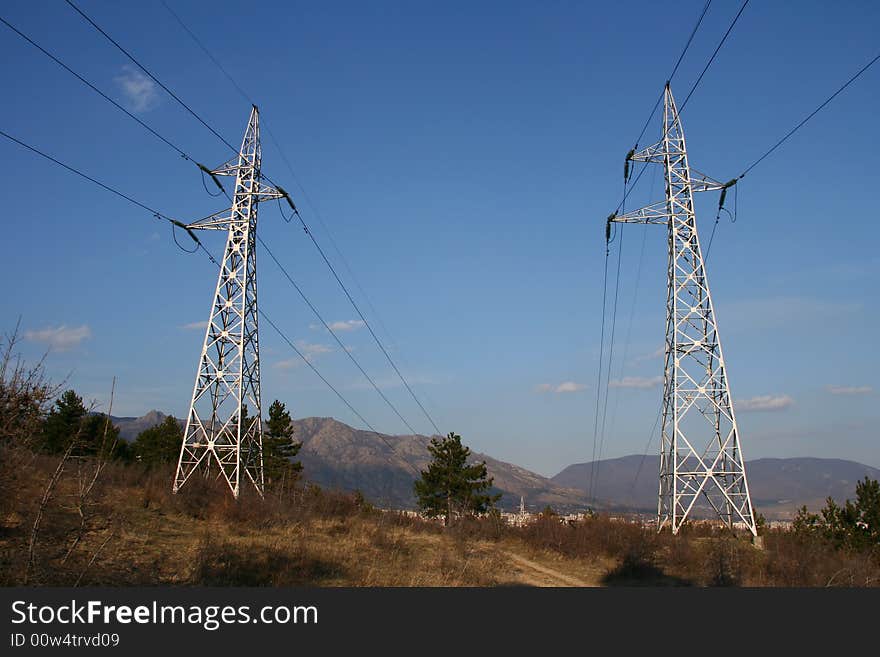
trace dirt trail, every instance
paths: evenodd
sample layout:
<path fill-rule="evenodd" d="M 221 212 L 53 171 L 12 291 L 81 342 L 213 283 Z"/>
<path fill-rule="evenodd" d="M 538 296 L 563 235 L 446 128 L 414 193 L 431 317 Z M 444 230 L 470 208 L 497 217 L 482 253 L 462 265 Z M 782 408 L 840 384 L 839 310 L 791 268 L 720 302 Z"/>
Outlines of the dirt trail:
<path fill-rule="evenodd" d="M 533 586 L 550 587 L 588 587 L 597 585 L 547 567 L 513 552 L 507 552 L 506 554 L 517 569 L 522 582 Z"/>

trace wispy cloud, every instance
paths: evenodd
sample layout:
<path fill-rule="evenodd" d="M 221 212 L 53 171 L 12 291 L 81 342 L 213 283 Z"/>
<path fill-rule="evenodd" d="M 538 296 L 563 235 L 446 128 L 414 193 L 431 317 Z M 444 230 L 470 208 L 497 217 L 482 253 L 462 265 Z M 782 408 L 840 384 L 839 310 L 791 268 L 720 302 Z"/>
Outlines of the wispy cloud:
<path fill-rule="evenodd" d="M 573 382 L 574 381 L 567 381 L 557 384 L 543 383 L 535 386 L 535 391 L 541 393 L 551 392 L 558 393 L 572 393 L 580 391 L 586 388 L 585 384 Z"/>
<path fill-rule="evenodd" d="M 781 411 L 793 405 L 794 399 L 788 395 L 784 394 L 782 395 L 768 395 L 758 396 L 748 399 L 739 400 L 734 403 L 735 410 L 742 412 L 764 412 Z"/>
<path fill-rule="evenodd" d="M 65 324 L 57 327 L 49 327 L 39 330 L 29 330 L 24 333 L 25 340 L 47 344 L 49 348 L 58 351 L 67 351 L 78 345 L 83 341 L 91 337 L 92 333 L 88 325 L 68 328 Z"/>
<path fill-rule="evenodd" d="M 825 388 L 830 394 L 837 395 L 865 395 L 873 392 L 873 388 L 870 386 L 849 386 L 829 385 Z"/>
<path fill-rule="evenodd" d="M 653 388 L 661 384 L 663 380 L 663 376 L 647 377 L 629 376 L 621 379 L 609 381 L 609 387 L 618 388 L 641 389 L 648 389 Z"/>
<path fill-rule="evenodd" d="M 180 328 L 188 330 L 192 330 L 203 329 L 207 328 L 208 324 L 207 320 L 203 321 L 200 321 L 188 323 L 181 326 Z"/>
<path fill-rule="evenodd" d="M 114 79 L 122 92 L 129 109 L 135 113 L 144 113 L 156 107 L 159 101 L 159 95 L 156 83 L 140 71 L 128 65 L 124 65 L 121 74 Z"/>
<path fill-rule="evenodd" d="M 335 321 L 328 324 L 330 329 L 335 332 L 341 332 L 354 331 L 361 328 L 366 324 L 361 320 L 345 320 Z M 322 324 L 310 324 L 311 329 L 316 330 L 324 328 Z"/>
<path fill-rule="evenodd" d="M 304 360 L 312 363 L 315 359 L 321 355 L 333 352 L 333 348 L 327 345 L 318 343 L 311 343 L 304 340 L 298 340 L 294 343 L 296 347 L 301 353 L 303 357 L 297 356 L 277 361 L 271 367 L 282 370 L 290 370 L 298 367 L 304 364 Z"/>
<path fill-rule="evenodd" d="M 303 353 L 306 359 L 310 361 L 315 358 L 321 355 L 333 352 L 333 348 L 327 345 L 318 343 L 310 343 L 304 340 L 298 340 L 295 344 L 298 349 Z"/>
<path fill-rule="evenodd" d="M 649 354 L 645 354 L 638 356 L 633 359 L 633 364 L 639 364 L 643 362 L 657 359 L 664 355 L 665 351 L 665 346 L 661 346 Z"/>

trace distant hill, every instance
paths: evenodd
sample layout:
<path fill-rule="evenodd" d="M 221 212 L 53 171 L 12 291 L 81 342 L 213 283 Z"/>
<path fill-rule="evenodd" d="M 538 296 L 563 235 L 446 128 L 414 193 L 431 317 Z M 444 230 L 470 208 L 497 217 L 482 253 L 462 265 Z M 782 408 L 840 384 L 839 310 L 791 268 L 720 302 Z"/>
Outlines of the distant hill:
<path fill-rule="evenodd" d="M 880 480 L 880 470 L 857 462 L 835 459 L 801 457 L 784 459 L 774 458 L 756 459 L 745 464 L 753 506 L 768 518 L 777 519 L 791 518 L 800 506 L 805 505 L 814 510 L 822 507 L 829 496 L 840 502 L 847 498 L 854 499 L 856 482 L 866 476 Z M 657 503 L 659 456 L 632 455 L 598 462 L 594 496 L 610 507 L 628 507 L 655 512 Z M 591 463 L 569 465 L 551 479 L 556 484 L 585 491 L 589 488 Z"/>
<path fill-rule="evenodd" d="M 325 487 L 362 491 L 367 498 L 382 506 L 410 508 L 414 505 L 412 486 L 416 471 L 427 467 L 429 437 L 421 435 L 392 436 L 356 429 L 334 419 L 312 417 L 294 421 L 294 437 L 304 444 L 299 455 L 306 479 Z M 801 505 L 806 505 L 813 510 L 821 508 L 829 495 L 839 502 L 854 497 L 856 482 L 866 476 L 880 480 L 880 470 L 854 461 L 803 457 L 782 459 L 768 458 L 746 462 L 747 474 L 754 507 L 769 519 L 790 519 Z M 561 511 L 581 510 L 587 505 L 586 494 L 590 480 L 591 463 L 572 464 L 550 479 L 520 467 L 474 452 L 476 461 L 485 460 L 497 492 L 502 492 L 501 506 L 505 509 L 517 509 L 521 495 L 530 510 L 539 510 L 548 504 Z M 598 462 L 595 495 L 601 507 L 656 513 L 659 456 L 632 455 Z M 142 431 L 160 423 L 167 417 L 164 413 L 154 410 L 141 417 L 112 417 L 123 438 L 133 440 Z"/>
<path fill-rule="evenodd" d="M 414 472 L 425 468 L 429 461 L 428 445 L 430 438 L 421 435 L 407 436 L 377 435 L 369 431 L 355 429 L 332 418 L 307 418 L 294 421 L 294 438 L 304 444 L 297 458 L 303 462 L 305 478 L 325 487 L 354 491 L 359 489 L 369 499 L 378 505 L 401 508 L 412 508 L 415 503 L 413 491 Z M 576 490 L 568 490 L 540 475 L 480 453 L 473 453 L 475 461 L 486 461 L 489 475 L 494 477 L 495 492 L 502 492 L 501 507 L 507 509 L 518 508 L 522 495 L 530 509 L 539 509 L 549 504 L 560 510 L 584 508 L 583 495 Z M 167 415 L 154 410 L 139 418 L 119 417 L 111 418 L 125 440 L 133 440 L 142 431 L 162 422 Z"/>
<path fill-rule="evenodd" d="M 145 430 L 162 423 L 168 415 L 156 410 L 152 410 L 140 417 L 117 417 L 111 416 L 112 423 L 120 430 L 120 436 L 127 441 L 132 441 L 137 438 L 138 434 Z"/>
<path fill-rule="evenodd" d="M 427 448 L 430 438 L 421 435 L 397 436 L 384 435 L 380 437 L 371 432 L 356 429 L 330 418 L 308 418 L 294 421 L 295 437 L 304 443 L 299 455 L 307 478 L 325 486 L 351 490 L 359 489 L 369 498 L 385 506 L 411 507 L 415 504 L 412 489 L 415 476 L 413 469 L 417 471 L 426 467 L 430 459 Z M 518 506 L 522 495 L 531 508 L 541 508 L 549 504 L 560 509 L 583 508 L 583 497 L 577 490 L 569 490 L 540 475 L 481 453 L 474 452 L 473 456 L 476 461 L 486 460 L 489 475 L 493 477 L 496 491 L 502 493 L 501 507 L 511 509 Z"/>

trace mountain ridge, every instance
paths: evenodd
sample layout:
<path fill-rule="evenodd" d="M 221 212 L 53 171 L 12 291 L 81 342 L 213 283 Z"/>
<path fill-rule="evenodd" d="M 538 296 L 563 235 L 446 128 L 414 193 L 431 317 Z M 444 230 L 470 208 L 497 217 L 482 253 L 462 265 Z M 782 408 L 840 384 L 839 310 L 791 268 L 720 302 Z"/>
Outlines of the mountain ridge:
<path fill-rule="evenodd" d="M 379 506 L 413 509 L 415 503 L 412 487 L 416 472 L 426 467 L 429 461 L 428 445 L 430 437 L 422 435 L 387 435 L 354 428 L 331 417 L 310 417 L 293 420 L 294 438 L 304 444 L 297 459 L 303 462 L 305 479 L 325 487 L 359 491 Z M 829 495 L 839 502 L 854 497 L 856 482 L 865 476 L 880 480 L 880 469 L 849 460 L 812 457 L 754 459 L 745 463 L 754 507 L 769 519 L 790 519 L 802 504 L 814 510 L 821 508 Z M 583 511 L 588 503 L 589 476 L 593 466 L 591 462 L 571 464 L 552 477 L 546 477 L 483 453 L 472 452 L 473 460 L 486 462 L 489 475 L 494 477 L 495 491 L 502 494 L 500 507 L 507 510 L 517 509 L 522 496 L 528 509 L 535 511 L 549 505 L 559 511 Z M 597 462 L 597 480 L 593 491 L 599 508 L 619 511 L 656 512 L 658 455 L 629 455 Z M 139 432 L 163 421 L 167 415 L 156 409 L 138 418 L 112 417 L 123 438 L 133 440 Z"/>

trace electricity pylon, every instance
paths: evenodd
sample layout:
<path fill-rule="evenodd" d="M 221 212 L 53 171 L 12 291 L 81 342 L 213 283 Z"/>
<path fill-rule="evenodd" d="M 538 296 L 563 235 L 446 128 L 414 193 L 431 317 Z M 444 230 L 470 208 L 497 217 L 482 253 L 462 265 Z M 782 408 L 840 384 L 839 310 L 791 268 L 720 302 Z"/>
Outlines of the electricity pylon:
<path fill-rule="evenodd" d="M 287 197 L 286 192 L 264 185 L 260 174 L 261 156 L 258 109 L 255 105 L 252 110 L 239 154 L 216 169 L 207 171 L 220 187 L 216 176 L 236 176 L 232 207 L 185 226 L 189 230 L 226 230 L 227 239 L 202 348 L 173 488 L 175 493 L 199 470 L 205 475 L 224 479 L 235 497 L 239 497 L 243 471 L 261 495 L 264 489 L 256 264 L 256 235 L 258 202 Z"/>
<path fill-rule="evenodd" d="M 670 87 L 667 82 L 664 99 L 664 133 L 659 143 L 627 156 L 634 161 L 663 164 L 665 172 L 666 199 L 626 214 L 608 217 L 610 222 L 657 224 L 668 227 L 668 276 L 666 335 L 658 510 L 658 531 L 669 524 L 673 534 L 677 533 L 701 497 L 730 527 L 735 522 L 743 522 L 753 535 L 757 535 L 736 420 L 716 321 L 697 230 L 693 199 L 693 192 L 719 190 L 723 192 L 736 181 L 723 184 L 689 168 L 683 129 Z"/>

